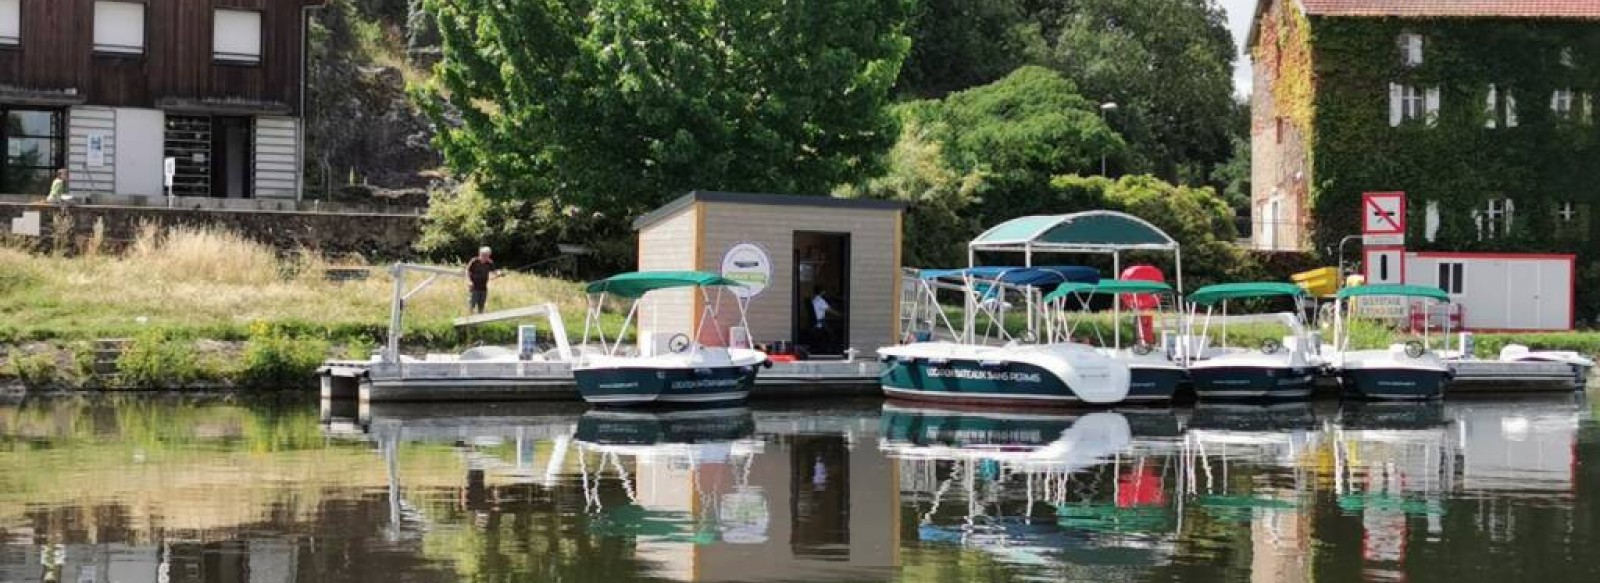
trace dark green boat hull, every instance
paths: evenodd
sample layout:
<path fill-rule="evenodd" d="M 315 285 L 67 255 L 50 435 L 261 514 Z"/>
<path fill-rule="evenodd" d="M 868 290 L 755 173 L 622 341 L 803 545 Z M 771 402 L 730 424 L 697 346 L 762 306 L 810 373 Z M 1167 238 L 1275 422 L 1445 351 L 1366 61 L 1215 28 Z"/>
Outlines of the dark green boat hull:
<path fill-rule="evenodd" d="M 1402 369 L 1378 369 L 1356 370 L 1346 369 L 1339 372 L 1340 379 L 1347 395 L 1359 398 L 1383 400 L 1428 400 L 1442 397 L 1451 375 L 1448 370 L 1435 371 Z"/>
<path fill-rule="evenodd" d="M 723 404 L 743 402 L 754 385 L 759 366 L 724 366 L 698 369 L 670 369 L 622 367 L 575 370 L 573 374 L 581 396 L 589 403 L 605 406 L 675 405 L 694 405 Z"/>
<path fill-rule="evenodd" d="M 1197 397 L 1202 400 L 1303 399 L 1310 397 L 1316 370 L 1311 367 L 1280 369 L 1241 366 L 1237 367 L 1223 367 L 1191 368 L 1188 373 Z"/>

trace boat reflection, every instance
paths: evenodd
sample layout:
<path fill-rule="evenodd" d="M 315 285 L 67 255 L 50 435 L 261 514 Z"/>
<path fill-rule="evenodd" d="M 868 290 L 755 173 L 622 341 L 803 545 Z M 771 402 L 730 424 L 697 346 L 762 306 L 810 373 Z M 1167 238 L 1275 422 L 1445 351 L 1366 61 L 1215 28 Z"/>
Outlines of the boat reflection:
<path fill-rule="evenodd" d="M 1007 563 L 1050 567 L 1053 571 L 1070 571 L 1096 565 L 1156 565 L 1171 553 L 1176 530 L 1166 491 L 1162 458 L 1139 455 L 1128 419 L 1123 413 L 961 411 L 890 404 L 883 405 L 881 450 L 899 465 L 901 504 L 916 515 L 918 543 L 951 544 L 984 551 Z"/>

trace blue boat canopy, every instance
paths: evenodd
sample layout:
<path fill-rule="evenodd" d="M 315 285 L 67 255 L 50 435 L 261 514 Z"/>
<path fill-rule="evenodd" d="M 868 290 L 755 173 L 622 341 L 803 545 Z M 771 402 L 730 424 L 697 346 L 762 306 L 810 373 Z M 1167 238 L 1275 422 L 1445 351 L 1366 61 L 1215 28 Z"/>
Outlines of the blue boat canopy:
<path fill-rule="evenodd" d="M 1046 287 L 1068 282 L 1095 283 L 1100 281 L 1099 271 L 1091 267 L 1077 266 L 1012 267 L 984 266 L 965 269 L 925 270 L 920 271 L 920 277 L 925 280 L 966 277 L 1009 285 L 1031 287 Z"/>
<path fill-rule="evenodd" d="M 1026 248 L 1042 251 L 1104 252 L 1132 250 L 1154 250 L 1175 251 L 1180 247 L 1175 240 L 1159 228 L 1140 218 L 1121 212 L 1099 210 L 1061 215 L 1041 215 L 1016 218 L 989 229 L 968 244 L 972 250 L 1020 250 Z"/>

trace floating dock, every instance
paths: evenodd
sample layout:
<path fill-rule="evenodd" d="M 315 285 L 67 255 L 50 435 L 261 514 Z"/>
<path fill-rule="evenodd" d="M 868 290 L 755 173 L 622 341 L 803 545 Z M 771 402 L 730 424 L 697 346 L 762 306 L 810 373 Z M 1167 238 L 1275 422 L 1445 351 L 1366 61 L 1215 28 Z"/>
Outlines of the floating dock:
<path fill-rule="evenodd" d="M 319 370 L 322 399 L 357 399 L 364 402 L 563 401 L 581 401 L 568 362 L 477 362 L 473 361 L 392 363 L 357 361 L 330 361 Z M 750 398 L 827 397 L 876 396 L 880 394 L 879 376 L 883 367 L 876 360 L 832 361 L 777 362 L 760 372 Z"/>

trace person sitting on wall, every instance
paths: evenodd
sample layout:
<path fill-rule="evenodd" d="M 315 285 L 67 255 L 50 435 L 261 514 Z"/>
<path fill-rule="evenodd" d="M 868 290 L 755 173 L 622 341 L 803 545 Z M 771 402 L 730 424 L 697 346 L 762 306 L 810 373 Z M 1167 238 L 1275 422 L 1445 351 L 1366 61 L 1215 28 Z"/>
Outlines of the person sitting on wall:
<path fill-rule="evenodd" d="M 68 191 L 67 183 L 68 175 L 68 171 L 64 168 L 58 170 L 47 195 L 46 202 L 53 204 L 67 204 L 72 202 L 72 198 Z"/>
<path fill-rule="evenodd" d="M 498 277 L 502 275 L 501 271 L 497 269 L 492 257 L 492 251 L 490 247 L 484 246 L 478 250 L 478 255 L 469 261 L 466 267 L 466 274 L 469 281 L 469 313 L 483 314 L 486 303 L 488 288 L 488 282 L 491 277 Z"/>

